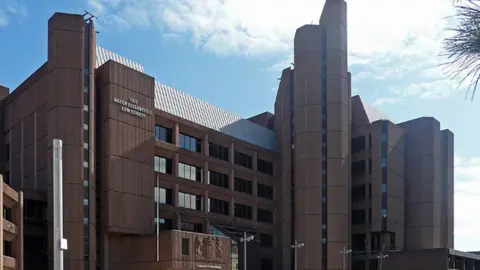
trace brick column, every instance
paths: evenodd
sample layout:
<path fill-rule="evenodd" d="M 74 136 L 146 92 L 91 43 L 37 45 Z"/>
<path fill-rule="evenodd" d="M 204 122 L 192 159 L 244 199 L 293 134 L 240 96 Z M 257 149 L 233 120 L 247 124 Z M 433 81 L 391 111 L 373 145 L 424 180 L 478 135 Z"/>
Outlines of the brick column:
<path fill-rule="evenodd" d="M 203 143 L 203 153 L 207 156 L 209 156 L 209 142 L 208 133 L 205 133 Z"/>
<path fill-rule="evenodd" d="M 209 168 L 208 163 L 206 160 L 204 163 L 203 173 L 203 177 L 202 182 L 208 184 L 209 184 Z"/>
<path fill-rule="evenodd" d="M 203 211 L 205 212 L 209 212 L 209 208 L 208 201 L 209 192 L 206 190 L 204 191 L 203 200 Z"/>
<path fill-rule="evenodd" d="M 252 162 L 252 169 L 256 171 L 257 169 L 257 167 L 258 153 L 256 152 L 253 153 Z"/>
<path fill-rule="evenodd" d="M 258 180 L 256 176 L 254 176 L 252 183 L 252 192 L 255 197 L 259 196 L 258 195 Z"/>
<path fill-rule="evenodd" d="M 232 168 L 230 171 L 229 178 L 229 186 L 230 190 L 234 191 L 235 177 L 235 172 Z"/>
<path fill-rule="evenodd" d="M 235 202 L 234 197 L 232 197 L 230 202 L 230 206 L 229 213 L 230 217 L 234 217 L 234 208 Z"/>
<path fill-rule="evenodd" d="M 174 127 L 172 137 L 173 135 L 173 144 L 177 146 L 179 146 L 179 124 L 177 123 L 176 122 Z"/>
<path fill-rule="evenodd" d="M 178 230 L 180 230 L 181 222 L 181 218 L 179 213 L 175 213 L 174 220 L 174 228 Z"/>
<path fill-rule="evenodd" d="M 203 232 L 206 234 L 210 234 L 209 227 L 210 229 L 210 221 L 207 219 L 204 220 L 204 225 Z"/>
<path fill-rule="evenodd" d="M 234 143 L 231 143 L 229 149 L 229 157 L 230 163 L 234 164 L 234 154 L 235 150 L 234 150 L 235 148 Z"/>
<path fill-rule="evenodd" d="M 179 204 L 179 194 L 178 196 L 179 190 L 179 185 L 177 184 L 175 184 L 173 190 L 173 206 L 176 206 L 176 208 Z"/>
<path fill-rule="evenodd" d="M 179 162 L 179 155 L 177 152 L 174 156 L 172 163 L 172 174 L 177 177 L 179 176 L 178 172 Z"/>

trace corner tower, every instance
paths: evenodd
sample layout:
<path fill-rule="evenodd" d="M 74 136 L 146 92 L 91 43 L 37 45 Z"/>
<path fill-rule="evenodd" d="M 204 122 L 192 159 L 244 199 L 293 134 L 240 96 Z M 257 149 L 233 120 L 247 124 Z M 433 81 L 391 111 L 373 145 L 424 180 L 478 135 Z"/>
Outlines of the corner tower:
<path fill-rule="evenodd" d="M 349 200 L 350 184 L 350 88 L 347 58 L 347 33 L 346 20 L 347 8 L 344 0 L 327 0 L 318 25 L 305 25 L 296 30 L 294 42 L 294 57 L 295 61 L 293 107 L 294 115 L 293 119 L 294 155 L 292 155 L 294 174 L 294 181 L 292 193 L 295 200 L 292 216 L 295 228 L 294 232 L 296 240 L 306 243 L 304 247 L 298 250 L 298 269 L 342 269 L 343 259 L 340 251 L 349 244 L 350 204 Z"/>

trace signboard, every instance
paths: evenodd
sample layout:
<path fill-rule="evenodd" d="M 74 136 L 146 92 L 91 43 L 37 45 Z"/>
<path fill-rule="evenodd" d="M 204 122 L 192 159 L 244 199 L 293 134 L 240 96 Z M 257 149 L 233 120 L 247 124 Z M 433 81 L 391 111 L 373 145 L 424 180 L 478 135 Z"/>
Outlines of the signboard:
<path fill-rule="evenodd" d="M 121 105 L 121 111 L 127 113 L 143 118 L 144 118 L 148 115 L 152 115 L 152 111 L 138 105 L 138 100 L 131 98 L 130 98 L 126 101 L 127 100 L 122 100 L 118 98 L 113 98 L 113 102 L 118 104 Z"/>
<path fill-rule="evenodd" d="M 223 268 L 219 265 L 203 264 L 199 264 L 195 267 L 203 269 L 221 269 Z"/>

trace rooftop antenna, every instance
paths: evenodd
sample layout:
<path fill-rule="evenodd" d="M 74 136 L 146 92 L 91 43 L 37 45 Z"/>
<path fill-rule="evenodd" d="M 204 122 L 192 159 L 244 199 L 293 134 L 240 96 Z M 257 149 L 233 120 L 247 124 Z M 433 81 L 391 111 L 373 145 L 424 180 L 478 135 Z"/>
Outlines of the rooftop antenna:
<path fill-rule="evenodd" d="M 84 18 L 84 20 L 85 22 L 90 21 L 93 19 L 97 19 L 97 17 L 88 11 L 86 10 L 84 10 L 84 14 L 82 15 Z"/>

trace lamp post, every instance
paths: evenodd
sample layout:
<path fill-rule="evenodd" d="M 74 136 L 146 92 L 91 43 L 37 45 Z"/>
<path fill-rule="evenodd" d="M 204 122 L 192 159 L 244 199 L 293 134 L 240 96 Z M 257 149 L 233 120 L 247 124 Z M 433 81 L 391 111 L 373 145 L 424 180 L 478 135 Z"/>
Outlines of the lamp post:
<path fill-rule="evenodd" d="M 243 238 L 240 238 L 240 242 L 243 242 L 243 246 L 244 254 L 243 258 L 244 262 L 244 266 L 243 269 L 246 270 L 247 268 L 247 242 L 251 241 L 255 238 L 254 237 L 253 235 L 247 237 L 247 235 L 245 231 L 244 230 Z"/>
<path fill-rule="evenodd" d="M 298 264 L 297 266 L 298 260 L 297 262 L 298 256 L 298 249 L 304 246 L 305 245 L 302 241 L 302 243 L 299 243 L 295 238 L 293 246 L 292 244 L 291 247 L 293 250 L 294 248 L 294 269 L 297 270 Z"/>
<path fill-rule="evenodd" d="M 380 252 L 377 256 L 377 258 L 379 261 L 379 270 L 383 270 L 383 259 L 387 258 L 388 256 L 388 254 L 385 254 L 385 246 L 383 246 L 381 251 Z"/>
<path fill-rule="evenodd" d="M 346 258 L 347 254 L 351 253 L 352 251 L 351 249 L 347 249 L 346 244 L 340 252 L 342 254 L 343 258 L 343 268 L 341 269 L 346 270 Z"/>
<path fill-rule="evenodd" d="M 53 262 L 54 270 L 64 270 L 64 253 L 68 248 L 67 240 L 63 236 L 63 178 L 62 155 L 63 147 L 62 140 L 54 139 L 53 142 L 53 224 L 54 228 L 53 235 L 54 238 L 53 243 Z"/>

